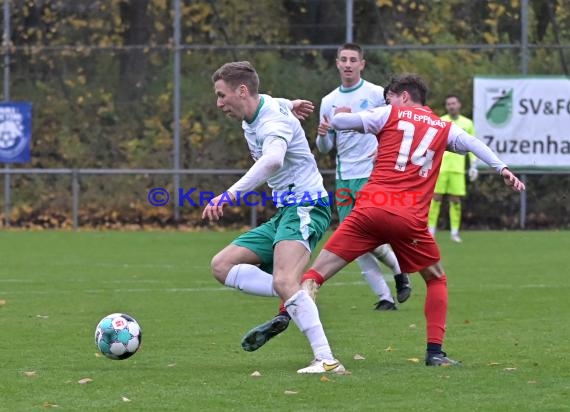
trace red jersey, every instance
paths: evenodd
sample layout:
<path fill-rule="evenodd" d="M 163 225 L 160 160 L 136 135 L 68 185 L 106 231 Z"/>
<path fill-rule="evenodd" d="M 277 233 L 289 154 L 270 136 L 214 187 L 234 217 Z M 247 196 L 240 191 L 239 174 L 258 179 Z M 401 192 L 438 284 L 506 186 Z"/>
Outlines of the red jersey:
<path fill-rule="evenodd" d="M 359 112 L 366 132 L 376 133 L 378 141 L 378 152 L 375 165 L 368 182 L 362 189 L 355 207 L 379 207 L 396 214 L 423 223 L 427 222 L 427 217 L 442 159 L 443 154 L 448 144 L 448 136 L 452 123 L 443 121 L 427 107 L 403 107 L 387 106 L 367 111 Z"/>

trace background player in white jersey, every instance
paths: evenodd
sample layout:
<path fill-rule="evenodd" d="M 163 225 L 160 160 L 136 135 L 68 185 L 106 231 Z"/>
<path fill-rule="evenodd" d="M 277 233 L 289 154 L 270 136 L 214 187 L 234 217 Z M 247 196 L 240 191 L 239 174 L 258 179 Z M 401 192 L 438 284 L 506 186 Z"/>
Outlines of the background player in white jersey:
<path fill-rule="evenodd" d="M 355 43 L 346 43 L 338 48 L 336 66 L 340 74 L 341 84 L 322 99 L 320 109 L 320 121 L 316 143 L 319 152 L 326 153 L 336 147 L 336 204 L 340 222 L 344 220 L 353 208 L 357 193 L 367 181 L 372 170 L 378 144 L 376 136 L 348 130 L 334 130 L 329 123 L 337 107 L 349 107 L 353 113 L 385 105 L 384 88 L 362 79 L 361 73 L 366 64 L 361 46 Z M 401 272 L 399 262 L 388 244 L 384 244 L 371 253 L 364 254 L 356 260 L 364 277 L 379 300 L 376 305 L 376 310 L 395 310 L 396 306 L 389 287 L 384 278 L 375 256 L 392 270 L 395 278 L 398 302 L 402 303 L 410 297 L 411 289 L 408 275 Z"/>
<path fill-rule="evenodd" d="M 288 313 L 309 341 L 315 358 L 320 360 L 297 372 L 302 373 L 344 372 L 344 367 L 334 357 L 324 332 L 316 305 L 306 291 L 300 289 L 300 277 L 309 261 L 311 252 L 329 226 L 331 212 L 323 182 L 299 121 L 292 112 L 293 106 L 292 102 L 258 93 L 259 79 L 257 72 L 249 62 L 231 62 L 220 67 L 212 76 L 218 107 L 228 116 L 242 121 L 245 137 L 255 162 L 245 175 L 225 192 L 213 199 L 203 212 L 203 218 L 217 220 L 223 216 L 223 207 L 233 202 L 243 193 L 254 189 L 267 182 L 278 202 L 276 215 L 264 224 L 241 235 L 216 255 L 211 262 L 213 276 L 221 283 L 247 293 L 263 296 L 279 296 L 283 301 Z M 285 192 L 291 193 L 285 205 L 280 194 Z M 273 266 L 272 275 L 261 269 Z"/>

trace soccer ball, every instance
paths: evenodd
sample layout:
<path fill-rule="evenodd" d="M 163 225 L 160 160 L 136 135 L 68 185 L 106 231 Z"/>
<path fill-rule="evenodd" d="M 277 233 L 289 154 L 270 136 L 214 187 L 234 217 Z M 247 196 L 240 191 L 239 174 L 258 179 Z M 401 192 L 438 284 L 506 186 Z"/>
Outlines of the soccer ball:
<path fill-rule="evenodd" d="M 120 313 L 113 313 L 103 318 L 98 324 L 95 331 L 95 343 L 102 354 L 111 359 L 119 360 L 127 359 L 136 353 L 139 348 L 142 341 L 142 331 L 137 321 L 132 317 L 126 314 Z"/>

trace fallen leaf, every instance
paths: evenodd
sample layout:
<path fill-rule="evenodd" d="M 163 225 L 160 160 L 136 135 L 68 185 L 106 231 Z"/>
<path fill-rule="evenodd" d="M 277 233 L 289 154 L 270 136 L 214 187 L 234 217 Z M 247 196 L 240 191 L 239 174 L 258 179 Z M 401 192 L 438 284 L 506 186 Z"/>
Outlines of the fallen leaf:
<path fill-rule="evenodd" d="M 327 382 L 331 380 L 327 377 L 323 375 L 322 377 L 321 375 L 320 381 L 323 382 Z"/>
<path fill-rule="evenodd" d="M 176 363 L 171 363 L 166 366 L 170 367 L 175 367 L 176 365 Z"/>
<path fill-rule="evenodd" d="M 359 354 L 355 354 L 353 358 L 355 360 L 365 360 L 365 356 L 364 358 L 363 356 Z"/>
<path fill-rule="evenodd" d="M 409 327 L 411 329 L 415 329 L 417 327 L 416 324 L 410 324 Z"/>
<path fill-rule="evenodd" d="M 77 381 L 79 382 L 77 383 L 82 384 L 87 384 L 93 381 L 91 378 L 83 378 Z"/>
<path fill-rule="evenodd" d="M 289 395 L 299 394 L 298 393 L 298 391 L 294 391 L 286 390 L 285 389 L 284 394 Z"/>
<path fill-rule="evenodd" d="M 0 306 L 4 306 L 6 304 L 6 300 L 2 299 L 0 299 Z"/>
<path fill-rule="evenodd" d="M 526 383 L 531 384 L 535 384 L 538 382 L 534 380 L 531 380 Z"/>
<path fill-rule="evenodd" d="M 97 357 L 101 357 L 104 356 L 97 352 L 93 354 L 95 355 L 93 356 Z"/>
<path fill-rule="evenodd" d="M 464 320 L 464 324 L 470 324 L 470 320 Z"/>
<path fill-rule="evenodd" d="M 488 366 L 496 366 L 501 364 L 497 362 L 490 362 L 489 364 L 488 362 Z"/>
<path fill-rule="evenodd" d="M 47 315 L 38 315 L 40 314 L 36 315 L 37 318 L 43 319 L 47 319 L 50 317 Z"/>
<path fill-rule="evenodd" d="M 24 371 L 23 373 L 24 375 L 29 377 L 33 377 L 37 376 L 37 375 L 36 371 Z"/>
<path fill-rule="evenodd" d="M 45 408 L 56 408 L 60 406 L 56 404 L 51 402 L 45 401 L 47 402 L 44 402 L 42 406 Z"/>
<path fill-rule="evenodd" d="M 390 352 L 395 350 L 390 346 L 389 346 L 383 350 L 387 351 L 385 352 Z"/>
<path fill-rule="evenodd" d="M 518 369 L 513 367 L 507 367 L 509 368 L 505 368 L 502 370 L 507 371 L 515 371 Z"/>
<path fill-rule="evenodd" d="M 255 371 L 249 376 L 254 377 L 258 377 L 262 376 L 260 372 L 259 371 Z"/>
<path fill-rule="evenodd" d="M 123 396 L 121 397 L 122 401 L 126 402 L 130 402 L 132 401 L 128 398 Z"/>
<path fill-rule="evenodd" d="M 408 358 L 407 361 L 414 363 L 418 363 L 420 362 L 419 358 Z"/>

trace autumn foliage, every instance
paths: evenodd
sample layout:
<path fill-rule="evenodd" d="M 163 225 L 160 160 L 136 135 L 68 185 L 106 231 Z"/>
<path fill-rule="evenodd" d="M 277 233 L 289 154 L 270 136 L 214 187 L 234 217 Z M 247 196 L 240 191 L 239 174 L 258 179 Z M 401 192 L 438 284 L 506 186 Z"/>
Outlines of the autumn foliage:
<path fill-rule="evenodd" d="M 15 168 L 70 169 L 171 169 L 173 164 L 174 20 L 173 2 L 158 0 L 94 0 L 88 1 L 42 0 L 12 0 L 10 13 L 11 41 L 4 44 L 3 54 L 9 56 L 9 90 L 5 90 L 6 98 L 33 102 L 33 133 L 32 162 Z M 239 124 L 226 120 L 216 110 L 210 75 L 219 65 L 230 60 L 251 60 L 260 72 L 263 92 L 290 98 L 302 97 L 316 102 L 339 83 L 334 64 L 335 46 L 345 41 L 345 0 L 288 0 L 259 2 L 255 8 L 246 0 L 222 0 L 181 2 L 181 71 L 180 160 L 182 169 L 242 169 L 251 164 Z M 472 78 L 477 74 L 521 74 L 521 5 L 519 0 L 484 1 L 374 0 L 354 2 L 354 40 L 365 45 L 368 64 L 364 78 L 382 84 L 392 72 L 413 71 L 423 74 L 431 86 L 429 102 L 435 109 L 442 109 L 443 97 L 450 91 L 464 96 L 466 114 L 471 114 Z M 88 174 L 79 177 L 79 215 L 81 225 L 95 227 L 201 225 L 199 209 L 183 207 L 179 223 L 174 220 L 171 207 L 151 208 L 145 195 L 153 187 L 173 188 L 171 175 L 108 175 Z M 72 205 L 71 174 L 59 175 L 16 175 L 11 178 L 12 200 L 11 219 L 13 226 L 70 227 Z M 570 11 L 565 0 L 531 0 L 528 31 L 531 47 L 528 72 L 532 74 L 567 74 L 570 34 Z M 471 190 L 475 199 L 490 199 L 484 207 L 473 207 L 464 221 L 470 226 L 516 227 L 516 220 L 487 219 L 501 204 L 505 209 L 517 209 L 517 197 L 498 198 L 492 182 L 484 179 Z M 535 226 L 569 225 L 568 208 L 556 209 L 555 217 L 545 212 L 560 202 L 542 196 L 532 207 L 530 221 Z M 194 175 L 182 175 L 180 185 L 214 191 L 224 191 L 236 176 Z M 570 186 L 568 176 L 539 177 L 541 187 Z M 242 209 L 230 213 L 229 224 L 248 224 L 249 211 Z M 304 126 L 313 145 L 317 119 L 314 115 Z M 333 157 L 318 155 L 320 168 L 333 168 Z M 272 212 L 261 208 L 260 217 Z"/>

